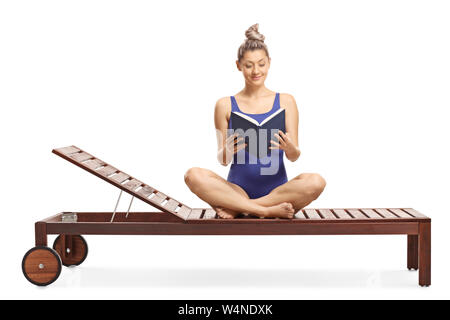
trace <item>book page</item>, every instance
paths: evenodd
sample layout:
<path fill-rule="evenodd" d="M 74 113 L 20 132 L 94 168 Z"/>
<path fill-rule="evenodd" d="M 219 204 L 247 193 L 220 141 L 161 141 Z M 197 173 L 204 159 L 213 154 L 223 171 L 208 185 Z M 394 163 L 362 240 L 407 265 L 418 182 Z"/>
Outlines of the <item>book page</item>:
<path fill-rule="evenodd" d="M 280 113 L 284 111 L 286 109 L 281 109 L 281 108 L 274 113 L 262 121 L 260 125 L 258 126 L 261 126 L 276 116 Z"/>
<path fill-rule="evenodd" d="M 260 125 L 257 120 L 254 119 L 242 113 L 235 111 L 233 111 L 233 113 L 249 121 L 250 122 L 254 123 L 255 125 L 260 126 Z"/>

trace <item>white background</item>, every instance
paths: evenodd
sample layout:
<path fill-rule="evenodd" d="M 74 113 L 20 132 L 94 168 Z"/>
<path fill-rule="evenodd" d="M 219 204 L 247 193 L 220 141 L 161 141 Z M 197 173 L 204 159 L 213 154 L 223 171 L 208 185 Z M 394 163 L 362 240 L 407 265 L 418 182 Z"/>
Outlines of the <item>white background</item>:
<path fill-rule="evenodd" d="M 0 2 L 1 218 L 0 298 L 276 299 L 355 298 L 449 298 L 448 247 L 449 146 L 450 68 L 450 4 L 445 1 L 142 1 L 88 1 L 4 1 Z M 64 268 L 59 279 L 49 287 L 37 288 L 25 280 L 20 267 L 23 254 L 34 245 L 34 222 L 62 211 L 112 211 L 119 192 L 116 188 L 51 153 L 51 149 L 74 144 L 192 207 L 208 207 L 185 186 L 183 175 L 192 166 L 206 167 L 226 178 L 229 169 L 216 161 L 216 142 L 213 114 L 216 99 L 238 93 L 245 83 L 235 64 L 237 49 L 245 39 L 245 29 L 257 22 L 265 36 L 272 62 L 266 85 L 271 90 L 293 94 L 300 113 L 299 134 L 301 156 L 294 164 L 284 158 L 289 179 L 303 172 L 319 172 L 328 182 L 324 193 L 308 207 L 412 207 L 432 217 L 432 287 L 418 287 L 418 273 L 406 270 L 406 236 L 86 236 L 90 256 L 77 268 Z M 137 211 L 153 211 L 146 203 L 135 201 L 132 208 Z M 130 197 L 126 194 L 118 210 L 126 210 Z M 56 236 L 49 236 L 50 246 Z"/>

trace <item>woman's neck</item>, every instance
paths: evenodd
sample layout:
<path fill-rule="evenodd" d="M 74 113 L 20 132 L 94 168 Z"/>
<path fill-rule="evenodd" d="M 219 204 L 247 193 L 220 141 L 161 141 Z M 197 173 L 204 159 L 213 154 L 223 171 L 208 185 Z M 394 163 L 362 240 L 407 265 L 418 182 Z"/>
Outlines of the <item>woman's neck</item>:
<path fill-rule="evenodd" d="M 245 88 L 240 92 L 240 94 L 250 99 L 255 99 L 273 93 L 264 86 L 266 85 L 254 86 L 246 84 Z"/>

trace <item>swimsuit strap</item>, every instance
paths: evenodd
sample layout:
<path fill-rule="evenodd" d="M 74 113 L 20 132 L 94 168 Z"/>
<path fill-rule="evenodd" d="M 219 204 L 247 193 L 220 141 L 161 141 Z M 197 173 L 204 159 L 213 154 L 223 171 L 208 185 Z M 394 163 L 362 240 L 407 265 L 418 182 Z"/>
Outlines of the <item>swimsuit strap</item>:
<path fill-rule="evenodd" d="M 238 106 L 234 96 L 230 96 L 231 102 L 231 112 L 241 112 L 241 111 Z"/>
<path fill-rule="evenodd" d="M 274 102 L 272 108 L 269 112 L 263 113 L 260 114 L 270 114 L 274 112 L 280 108 L 280 101 L 279 94 L 277 91 L 276 94 Z M 231 112 L 240 112 L 245 114 L 249 114 L 240 110 L 240 109 L 234 96 L 230 96 L 232 108 L 231 107 Z M 254 114 L 250 114 L 248 115 L 252 115 Z"/>
<path fill-rule="evenodd" d="M 273 108 L 271 111 L 272 112 L 276 111 L 276 110 L 280 109 L 280 94 L 278 93 L 276 93 L 276 95 Z"/>

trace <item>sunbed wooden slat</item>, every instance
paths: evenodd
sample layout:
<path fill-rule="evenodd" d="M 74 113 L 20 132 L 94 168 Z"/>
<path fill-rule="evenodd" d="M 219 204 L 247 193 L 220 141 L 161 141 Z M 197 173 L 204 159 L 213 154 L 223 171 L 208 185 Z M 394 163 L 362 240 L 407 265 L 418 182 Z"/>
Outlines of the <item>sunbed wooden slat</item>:
<path fill-rule="evenodd" d="M 410 208 L 403 208 L 405 209 L 401 209 L 406 211 L 415 217 L 422 218 L 428 218 L 427 216 L 421 213 L 414 209 Z"/>
<path fill-rule="evenodd" d="M 336 218 L 331 211 L 332 210 L 326 209 L 319 209 L 320 214 L 325 218 L 323 219 L 332 219 L 330 220 L 336 219 Z"/>
<path fill-rule="evenodd" d="M 184 219 L 188 219 L 188 218 L 190 215 L 192 209 L 184 205 L 181 205 L 180 209 L 178 211 L 178 215 L 182 217 Z"/>
<path fill-rule="evenodd" d="M 119 171 L 116 168 L 109 165 L 106 166 L 96 171 L 99 174 L 106 177 L 112 174 L 113 173 Z"/>
<path fill-rule="evenodd" d="M 372 209 L 361 209 L 366 215 L 370 217 L 370 219 L 382 219 L 384 218 Z"/>
<path fill-rule="evenodd" d="M 306 216 L 310 219 L 322 219 L 318 213 L 317 213 L 315 209 L 305 209 L 304 212 Z"/>
<path fill-rule="evenodd" d="M 83 151 L 83 152 L 71 154 L 67 155 L 74 160 L 75 160 L 79 162 L 85 161 L 85 160 L 94 158 L 93 156 Z"/>
<path fill-rule="evenodd" d="M 208 210 L 207 208 L 204 214 L 203 219 L 213 219 L 215 218 L 217 213 L 216 212 L 214 209 L 210 208 Z"/>
<path fill-rule="evenodd" d="M 401 218 L 409 218 L 413 217 L 413 216 L 407 213 L 400 209 L 394 208 L 396 209 L 390 209 L 388 210 L 392 212 Z"/>
<path fill-rule="evenodd" d="M 352 217 L 343 209 L 333 209 L 334 213 L 338 216 L 339 219 L 352 219 Z"/>
<path fill-rule="evenodd" d="M 203 211 L 205 211 L 205 209 L 199 208 L 194 208 L 190 213 L 187 219 L 189 220 L 196 219 L 200 219 Z"/>
<path fill-rule="evenodd" d="M 399 218 L 391 212 L 389 211 L 385 208 L 376 208 L 375 211 L 382 215 L 385 218 Z"/>
<path fill-rule="evenodd" d="M 294 218 L 295 219 L 307 219 L 302 210 L 299 210 L 299 211 L 295 213 Z"/>
<path fill-rule="evenodd" d="M 357 209 L 347 209 L 347 212 L 356 219 L 367 219 L 367 216 L 362 213 L 362 212 Z"/>
<path fill-rule="evenodd" d="M 80 152 L 80 149 L 74 146 L 69 146 L 67 147 L 59 148 L 58 151 L 65 155 L 72 154 L 70 153 Z"/>
<path fill-rule="evenodd" d="M 98 159 L 91 159 L 93 160 L 89 160 L 82 163 L 85 166 L 91 169 L 95 170 L 100 167 L 105 165 L 106 164 L 102 161 Z"/>
<path fill-rule="evenodd" d="M 159 192 L 156 192 L 154 196 L 148 199 L 153 203 L 160 204 L 167 198 L 167 195 L 164 194 L 158 191 Z"/>
<path fill-rule="evenodd" d="M 143 185 L 143 187 L 136 193 L 146 198 L 154 192 L 155 190 L 151 187 L 147 185 Z"/>
<path fill-rule="evenodd" d="M 118 173 L 110 177 L 110 179 L 117 182 L 117 183 L 121 183 L 130 178 L 130 176 L 128 174 L 121 172 Z"/>
<path fill-rule="evenodd" d="M 143 184 L 142 182 L 134 178 L 130 180 L 123 184 L 123 186 L 132 191 L 136 190 L 137 188 Z"/>
<path fill-rule="evenodd" d="M 179 205 L 180 204 L 176 201 L 177 200 L 169 199 L 165 205 L 163 206 L 167 209 L 171 211 L 175 211 L 175 210 Z"/>

